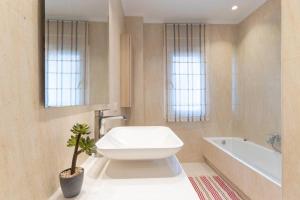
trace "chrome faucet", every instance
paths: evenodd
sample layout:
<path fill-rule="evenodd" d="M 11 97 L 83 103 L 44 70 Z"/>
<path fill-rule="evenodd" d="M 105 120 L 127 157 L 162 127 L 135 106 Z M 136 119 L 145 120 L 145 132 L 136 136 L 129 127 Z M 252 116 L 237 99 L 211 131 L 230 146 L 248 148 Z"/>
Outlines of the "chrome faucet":
<path fill-rule="evenodd" d="M 281 135 L 277 133 L 273 133 L 269 135 L 266 142 L 271 145 L 274 150 L 280 153 L 281 153 Z"/>
<path fill-rule="evenodd" d="M 99 116 L 98 123 L 98 131 L 95 131 L 95 141 L 99 140 L 101 137 L 105 135 L 106 131 L 104 125 L 105 120 L 108 119 L 115 120 L 119 119 L 121 120 L 125 120 L 127 119 L 126 116 L 122 115 L 110 116 L 106 116 L 104 115 L 104 111 L 110 110 L 108 109 L 102 109 L 104 110 L 99 110 L 98 113 L 99 113 L 98 118 Z"/>

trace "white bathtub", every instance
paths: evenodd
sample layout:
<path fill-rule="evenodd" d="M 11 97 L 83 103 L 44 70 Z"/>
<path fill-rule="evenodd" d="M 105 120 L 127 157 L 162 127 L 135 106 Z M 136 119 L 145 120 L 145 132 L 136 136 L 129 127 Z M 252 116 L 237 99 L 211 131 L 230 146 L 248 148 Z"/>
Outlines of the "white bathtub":
<path fill-rule="evenodd" d="M 274 199 L 273 195 L 276 194 L 276 199 L 281 199 L 281 159 L 281 154 L 272 150 L 249 141 L 245 141 L 241 138 L 221 137 L 211 137 L 207 138 L 204 138 L 204 155 L 207 160 L 237 186 L 242 190 L 242 192 L 252 199 Z"/>

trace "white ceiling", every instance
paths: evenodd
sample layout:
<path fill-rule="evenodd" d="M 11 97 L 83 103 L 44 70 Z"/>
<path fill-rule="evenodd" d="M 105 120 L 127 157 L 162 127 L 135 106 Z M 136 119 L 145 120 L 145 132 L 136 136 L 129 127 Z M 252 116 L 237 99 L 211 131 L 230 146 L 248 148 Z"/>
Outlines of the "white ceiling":
<path fill-rule="evenodd" d="M 150 23 L 153 22 L 180 22 L 191 23 L 196 22 L 218 24 L 235 24 L 240 22 L 260 6 L 268 0 L 122 0 L 123 4 L 124 11 L 126 16 L 143 16 L 145 21 Z M 239 9 L 233 12 L 231 9 L 233 5 L 238 5 Z"/>
<path fill-rule="evenodd" d="M 107 21 L 108 19 L 108 0 L 46 0 L 45 3 L 46 17 L 52 19 L 54 18 L 57 19 L 82 20 L 93 21 Z"/>
<path fill-rule="evenodd" d="M 176 22 L 191 23 L 233 24 L 239 23 L 240 22 L 260 6 L 268 0 L 122 0 L 124 11 L 126 16 L 143 16 L 146 23 Z M 48 18 L 52 18 L 97 21 L 108 21 L 108 0 L 46 0 L 46 15 Z M 239 9 L 233 12 L 230 8 L 234 5 L 238 5 Z"/>

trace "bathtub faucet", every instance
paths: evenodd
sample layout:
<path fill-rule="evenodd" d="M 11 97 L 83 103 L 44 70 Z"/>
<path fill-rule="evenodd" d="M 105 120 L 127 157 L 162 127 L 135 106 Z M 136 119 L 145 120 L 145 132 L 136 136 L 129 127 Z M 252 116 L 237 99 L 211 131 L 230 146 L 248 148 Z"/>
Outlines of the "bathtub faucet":
<path fill-rule="evenodd" d="M 273 134 L 271 134 L 269 135 L 267 140 L 266 142 L 271 145 L 274 150 L 280 153 L 281 153 L 281 135 L 277 133 Z"/>

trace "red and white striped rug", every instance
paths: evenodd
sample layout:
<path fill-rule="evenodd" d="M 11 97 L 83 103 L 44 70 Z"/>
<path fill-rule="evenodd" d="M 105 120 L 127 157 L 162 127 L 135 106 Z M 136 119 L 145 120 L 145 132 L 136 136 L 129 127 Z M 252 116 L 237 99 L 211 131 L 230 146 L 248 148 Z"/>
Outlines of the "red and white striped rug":
<path fill-rule="evenodd" d="M 198 177 L 189 177 L 189 179 L 194 188 L 198 195 L 200 200 L 242 200 L 242 199 L 238 194 L 238 193 L 233 190 L 230 185 L 225 182 L 220 176 L 202 176 Z"/>

